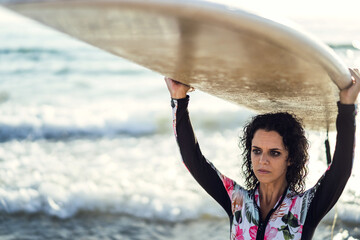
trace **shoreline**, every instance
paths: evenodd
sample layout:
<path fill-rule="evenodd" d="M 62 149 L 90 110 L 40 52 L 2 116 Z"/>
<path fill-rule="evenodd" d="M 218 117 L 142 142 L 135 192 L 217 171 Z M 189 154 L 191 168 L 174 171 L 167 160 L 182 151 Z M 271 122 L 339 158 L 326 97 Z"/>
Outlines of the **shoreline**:
<path fill-rule="evenodd" d="M 227 218 L 204 218 L 197 220 L 193 220 L 178 222 L 155 221 L 138 218 L 126 215 L 117 215 L 98 213 L 83 212 L 71 218 L 63 219 L 43 214 L 32 214 L 20 213 L 12 214 L 2 213 L 0 216 L 0 238 L 5 240 L 38 239 L 36 240 L 55 239 L 106 239 L 139 240 L 160 240 L 171 239 L 175 240 L 190 239 L 205 239 L 210 240 L 229 239 L 229 224 Z M 355 239 L 360 238 L 360 228 L 355 226 L 351 226 L 338 220 L 335 227 L 334 233 L 335 239 Z M 331 239 L 331 229 L 332 225 L 325 222 L 321 222 L 318 227 L 313 238 L 314 240 L 327 239 Z"/>

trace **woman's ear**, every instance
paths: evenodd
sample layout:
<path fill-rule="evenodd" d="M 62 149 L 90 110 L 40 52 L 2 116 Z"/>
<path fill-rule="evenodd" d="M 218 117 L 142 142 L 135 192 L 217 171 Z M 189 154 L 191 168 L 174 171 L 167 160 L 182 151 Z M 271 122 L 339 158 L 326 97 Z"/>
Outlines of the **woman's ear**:
<path fill-rule="evenodd" d="M 287 166 L 291 166 L 292 164 L 291 159 L 289 157 L 287 160 Z"/>

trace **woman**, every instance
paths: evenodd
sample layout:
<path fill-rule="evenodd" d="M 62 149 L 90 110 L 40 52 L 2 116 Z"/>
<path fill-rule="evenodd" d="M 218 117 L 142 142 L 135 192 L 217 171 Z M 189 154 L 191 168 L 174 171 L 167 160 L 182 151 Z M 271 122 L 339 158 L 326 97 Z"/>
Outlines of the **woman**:
<path fill-rule="evenodd" d="M 187 94 L 190 88 L 169 78 L 165 78 L 172 99 L 173 115 L 173 125 L 175 134 L 184 163 L 197 182 L 224 208 L 229 217 L 231 226 L 230 238 L 238 240 L 243 239 L 311 239 L 319 222 L 334 205 L 340 196 L 351 173 L 353 157 L 355 126 L 355 102 L 360 90 L 360 76 L 359 71 L 350 69 L 353 83 L 349 88 L 340 91 L 340 100 L 338 104 L 337 131 L 337 142 L 332 164 L 314 187 L 304 192 L 304 180 L 307 171 L 305 165 L 308 158 L 307 151 L 308 145 L 302 126 L 295 117 L 287 113 L 280 113 L 260 115 L 254 118 L 245 128 L 242 143 L 244 147 L 244 160 L 243 167 L 247 189 L 240 186 L 235 182 L 222 174 L 203 156 L 193 132 L 187 109 L 189 98 Z"/>

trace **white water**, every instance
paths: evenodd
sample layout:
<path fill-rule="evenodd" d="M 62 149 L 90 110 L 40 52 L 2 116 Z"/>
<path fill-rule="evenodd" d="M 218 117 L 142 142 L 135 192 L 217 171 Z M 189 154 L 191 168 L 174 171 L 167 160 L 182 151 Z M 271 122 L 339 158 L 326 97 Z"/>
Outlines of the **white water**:
<path fill-rule="evenodd" d="M 200 218 L 204 216 L 223 217 L 224 213 L 198 186 L 182 164 L 171 128 L 171 112 L 168 94 L 162 76 L 81 43 L 26 20 L 9 15 L 1 10 L 0 27 L 0 117 L 0 211 L 11 213 L 19 212 L 42 213 L 63 218 L 70 218 L 80 211 L 128 214 L 142 218 L 175 221 Z M 223 173 L 240 182 L 240 151 L 237 146 L 240 129 L 252 112 L 197 91 L 192 94 L 190 110 L 195 130 L 204 153 Z M 360 32 L 357 24 L 349 25 L 348 20 L 327 22 L 322 20 L 314 24 L 312 19 L 297 16 L 298 21 L 307 29 L 329 43 L 347 45 L 335 50 L 349 66 L 360 65 L 360 51 L 350 46 L 360 38 L 355 34 Z M 360 226 L 360 191 L 357 184 L 360 180 L 359 160 L 355 157 L 354 170 L 338 206 L 338 218 Z M 308 187 L 312 186 L 326 169 L 323 143 L 326 134 L 309 132 L 308 136 L 312 146 Z M 334 26 L 338 29 L 349 26 L 352 30 L 341 36 L 328 26 Z M 334 214 L 333 210 L 324 220 L 331 221 Z M 335 134 L 330 134 L 330 141 L 334 144 Z M 359 156 L 358 146 L 355 155 Z"/>

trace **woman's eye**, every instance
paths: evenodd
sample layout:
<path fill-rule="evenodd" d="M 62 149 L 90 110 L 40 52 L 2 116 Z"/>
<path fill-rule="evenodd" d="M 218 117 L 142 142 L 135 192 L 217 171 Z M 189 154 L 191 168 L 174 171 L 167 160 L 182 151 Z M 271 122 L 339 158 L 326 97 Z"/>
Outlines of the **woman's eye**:
<path fill-rule="evenodd" d="M 261 150 L 257 149 L 253 149 L 252 151 L 255 155 L 260 154 L 261 154 Z"/>
<path fill-rule="evenodd" d="M 280 155 L 281 153 L 277 151 L 271 151 L 271 155 L 275 157 Z"/>

